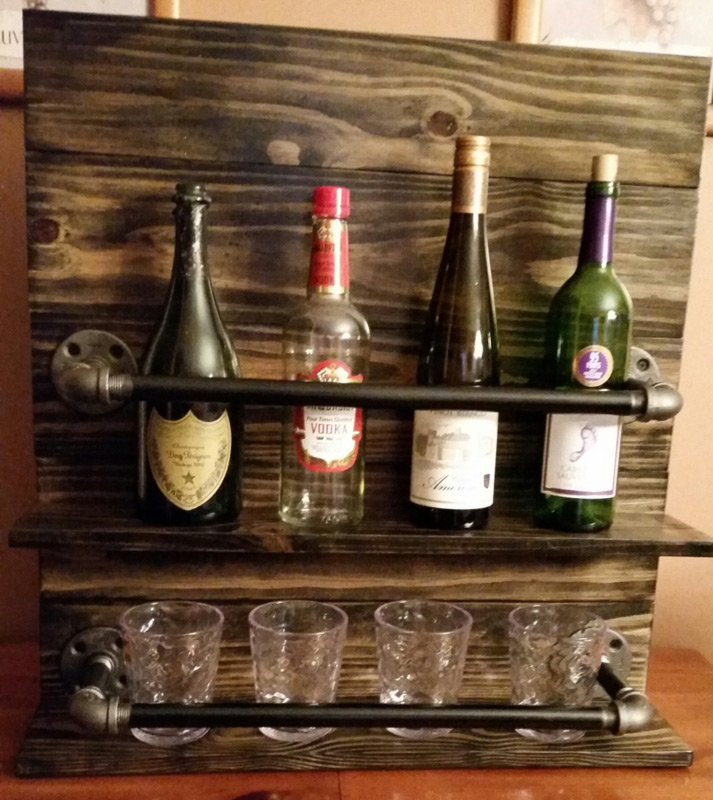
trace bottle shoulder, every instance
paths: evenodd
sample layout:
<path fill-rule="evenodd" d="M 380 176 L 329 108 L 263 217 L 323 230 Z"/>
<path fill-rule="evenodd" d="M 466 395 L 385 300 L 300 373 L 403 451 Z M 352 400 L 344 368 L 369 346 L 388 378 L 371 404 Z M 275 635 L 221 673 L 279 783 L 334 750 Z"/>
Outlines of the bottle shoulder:
<path fill-rule="evenodd" d="M 362 340 L 370 340 L 370 328 L 365 316 L 348 300 L 316 296 L 318 297 L 308 298 L 295 308 L 285 323 L 284 330 L 285 335 L 312 333 L 324 335 L 331 335 L 341 338 L 352 338 Z"/>
<path fill-rule="evenodd" d="M 590 269 L 578 269 L 560 288 L 553 297 L 550 309 L 551 314 L 574 311 L 581 313 L 601 314 L 611 311 L 624 315 L 632 315 L 632 303 L 630 294 L 625 286 L 611 269 L 592 268 Z"/>

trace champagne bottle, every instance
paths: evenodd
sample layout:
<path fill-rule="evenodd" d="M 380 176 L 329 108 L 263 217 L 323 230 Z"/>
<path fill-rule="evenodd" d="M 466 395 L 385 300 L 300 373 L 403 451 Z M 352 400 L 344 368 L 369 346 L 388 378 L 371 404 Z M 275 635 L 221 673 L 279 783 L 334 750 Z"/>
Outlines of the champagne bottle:
<path fill-rule="evenodd" d="M 141 402 L 139 410 L 139 512 L 144 521 L 167 524 L 208 524 L 235 520 L 239 512 L 242 444 L 242 416 L 240 408 L 222 403 L 173 401 Z M 211 283 L 206 254 L 206 211 L 211 201 L 203 186 L 195 184 L 177 184 L 175 197 L 175 251 L 171 278 L 160 321 L 147 349 L 142 367 L 143 375 L 240 378 L 238 358 L 221 319 Z"/>
<path fill-rule="evenodd" d="M 577 269 L 554 296 L 547 319 L 544 373 L 549 388 L 585 387 L 594 390 L 619 389 L 627 379 L 632 315 L 631 297 L 615 274 L 612 262 L 616 199 L 619 193 L 616 154 L 593 157 L 591 181 L 587 185 L 583 231 Z M 555 414 L 547 416 L 540 490 L 535 509 L 535 523 L 543 527 L 574 532 L 594 531 L 609 528 L 613 519 L 613 500 L 616 488 L 621 430 L 621 420 L 614 415 L 588 414 Z"/>
<path fill-rule="evenodd" d="M 311 261 L 306 299 L 285 324 L 283 340 L 284 378 L 288 380 L 335 382 L 360 382 L 367 377 L 370 346 L 370 330 L 365 318 L 350 302 L 347 220 L 350 209 L 349 190 L 341 187 L 321 186 L 315 188 L 313 196 L 313 223 Z M 363 515 L 364 469 L 364 416 L 361 409 L 320 406 L 286 408 L 283 425 L 279 514 L 289 525 L 327 529 L 359 523 Z"/>
<path fill-rule="evenodd" d="M 482 136 L 462 136 L 456 142 L 451 215 L 444 249 L 428 313 L 418 368 L 418 383 L 428 385 L 470 385 L 476 393 L 479 386 L 496 386 L 499 382 L 499 349 L 486 230 L 487 187 L 490 158 L 490 139 Z M 414 419 L 410 500 L 412 521 L 423 527 L 443 529 L 478 529 L 486 525 L 493 500 L 498 413 L 466 410 L 417 410 Z"/>

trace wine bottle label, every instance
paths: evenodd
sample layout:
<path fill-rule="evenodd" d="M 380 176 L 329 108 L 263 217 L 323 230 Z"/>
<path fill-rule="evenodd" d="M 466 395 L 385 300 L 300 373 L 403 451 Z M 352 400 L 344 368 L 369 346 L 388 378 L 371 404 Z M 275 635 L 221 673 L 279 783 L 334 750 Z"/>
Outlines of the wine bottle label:
<path fill-rule="evenodd" d="M 410 500 L 414 503 L 434 508 L 466 510 L 489 507 L 493 502 L 498 420 L 498 413 L 466 410 L 417 410 L 414 419 Z"/>
<path fill-rule="evenodd" d="M 309 285 L 319 290 L 340 294 L 345 292 L 349 287 L 349 270 L 347 225 L 343 220 L 328 218 L 318 218 L 313 227 L 312 248 L 310 266 Z"/>
<path fill-rule="evenodd" d="M 615 497 L 621 433 L 621 421 L 617 416 L 590 414 L 557 414 L 547 416 L 541 486 L 541 492 L 563 497 L 584 498 L 610 498 Z"/>
<path fill-rule="evenodd" d="M 214 421 L 208 422 L 200 420 L 190 410 L 181 420 L 168 420 L 161 416 L 154 407 L 150 414 L 147 430 L 147 446 L 150 469 L 159 488 L 169 501 L 179 508 L 189 511 L 203 504 L 217 492 L 223 482 L 229 466 L 231 450 L 231 427 L 227 411 Z"/>
<path fill-rule="evenodd" d="M 572 374 L 577 381 L 584 386 L 592 388 L 601 386 L 607 382 L 612 375 L 614 360 L 611 351 L 603 345 L 591 345 L 581 349 L 573 359 L 572 368 Z"/>
<path fill-rule="evenodd" d="M 356 461 L 362 435 L 362 410 L 357 408 L 348 408 L 324 406 L 306 406 L 295 408 L 293 430 L 299 462 L 307 469 L 314 472 L 343 472 L 352 467 Z M 311 373 L 297 375 L 298 379 L 325 382 L 347 383 L 351 382 L 360 383 L 363 379 L 363 375 L 353 375 L 347 364 L 337 360 L 328 360 L 318 363 Z"/>

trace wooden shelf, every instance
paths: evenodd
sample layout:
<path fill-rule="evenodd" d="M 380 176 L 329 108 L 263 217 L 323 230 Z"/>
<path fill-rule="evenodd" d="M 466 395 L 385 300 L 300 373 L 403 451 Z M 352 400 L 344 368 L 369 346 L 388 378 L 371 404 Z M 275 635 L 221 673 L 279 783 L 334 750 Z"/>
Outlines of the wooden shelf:
<path fill-rule="evenodd" d="M 215 729 L 201 740 L 180 749 L 181 757 L 177 759 L 175 750 L 155 748 L 131 739 L 92 739 L 81 733 L 64 715 L 39 712 L 33 720 L 16 761 L 16 774 L 29 777 L 77 775 L 204 772 L 217 768 L 221 771 L 343 770 L 472 768 L 483 767 L 684 767 L 692 764 L 692 750 L 660 716 L 650 731 L 618 737 L 608 734 L 588 734 L 579 742 L 555 746 L 527 740 L 514 733 L 460 730 L 435 740 L 416 741 L 400 739 L 381 729 L 347 729 L 332 732 L 321 740 L 306 744 L 283 743 L 270 740 L 254 729 Z"/>
<path fill-rule="evenodd" d="M 666 515 L 620 514 L 609 531 L 590 534 L 561 533 L 534 528 L 527 518 L 495 516 L 485 530 L 469 532 L 442 532 L 416 528 L 405 521 L 367 519 L 355 528 L 331 532 L 292 529 L 273 517 L 244 512 L 238 524 L 200 527 L 160 527 L 143 524 L 138 518 L 93 510 L 74 511 L 42 504 L 14 524 L 9 535 L 12 546 L 49 548 L 88 547 L 107 550 L 322 554 L 479 555 L 497 552 L 540 553 L 545 550 L 554 554 L 576 556 L 637 553 L 650 555 L 713 556 L 713 538 Z"/>

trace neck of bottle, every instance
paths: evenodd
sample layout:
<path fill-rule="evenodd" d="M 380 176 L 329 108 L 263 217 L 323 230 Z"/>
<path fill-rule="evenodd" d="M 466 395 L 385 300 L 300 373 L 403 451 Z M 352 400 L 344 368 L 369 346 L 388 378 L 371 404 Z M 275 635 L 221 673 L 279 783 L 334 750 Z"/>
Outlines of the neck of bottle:
<path fill-rule="evenodd" d="M 346 219 L 328 216 L 314 215 L 313 220 L 312 245 L 309 276 L 307 290 L 307 297 L 320 296 L 338 299 L 348 299 L 349 290 L 348 228 Z"/>
<path fill-rule="evenodd" d="M 456 166 L 454 171 L 453 180 L 451 210 L 452 214 L 467 214 L 476 216 L 485 214 L 487 203 L 488 167 L 484 166 Z"/>
<path fill-rule="evenodd" d="M 202 203 L 180 203 L 175 212 L 176 224 L 175 249 L 173 275 L 174 279 L 181 280 L 194 280 L 207 276 L 208 271 L 206 253 L 205 220 L 207 205 Z"/>
<path fill-rule="evenodd" d="M 587 189 L 583 229 L 578 264 L 578 268 L 593 266 L 604 268 L 611 265 L 613 253 L 613 239 L 616 209 L 617 184 L 612 182 L 603 183 L 589 182 Z"/>

